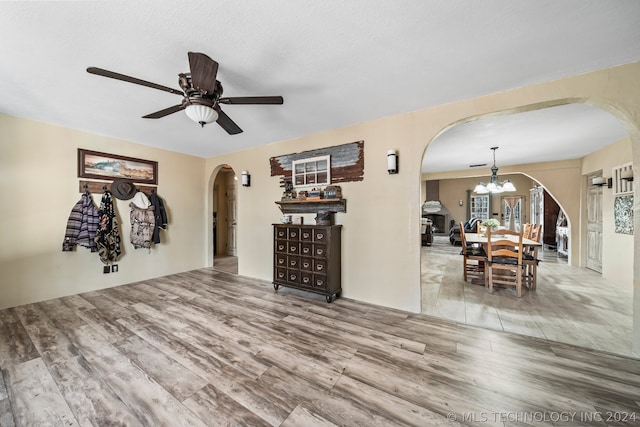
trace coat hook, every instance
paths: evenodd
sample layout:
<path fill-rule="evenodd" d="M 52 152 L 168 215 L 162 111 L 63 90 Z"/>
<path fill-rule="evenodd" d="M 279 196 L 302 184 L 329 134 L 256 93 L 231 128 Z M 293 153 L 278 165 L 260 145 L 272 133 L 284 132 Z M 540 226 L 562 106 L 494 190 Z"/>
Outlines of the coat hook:
<path fill-rule="evenodd" d="M 103 191 L 107 191 L 107 186 L 105 185 L 103 185 Z"/>

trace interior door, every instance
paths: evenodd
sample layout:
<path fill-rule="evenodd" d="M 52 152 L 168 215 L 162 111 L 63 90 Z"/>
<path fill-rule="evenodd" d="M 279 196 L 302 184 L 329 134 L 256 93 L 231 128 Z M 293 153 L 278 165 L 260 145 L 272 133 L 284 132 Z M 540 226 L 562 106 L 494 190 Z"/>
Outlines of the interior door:
<path fill-rule="evenodd" d="M 227 193 L 226 191 L 227 199 L 227 223 L 228 227 L 227 246 L 227 254 L 231 256 L 237 256 L 236 245 L 236 230 L 237 226 L 236 209 L 236 188 L 235 184 L 227 185 Z"/>
<path fill-rule="evenodd" d="M 586 267 L 602 274 L 602 187 L 590 184 L 592 176 L 588 176 L 587 203 L 587 254 Z"/>
<path fill-rule="evenodd" d="M 522 197 L 503 197 L 504 221 L 504 225 L 510 230 L 515 231 L 519 231 L 521 224 L 521 215 Z"/>

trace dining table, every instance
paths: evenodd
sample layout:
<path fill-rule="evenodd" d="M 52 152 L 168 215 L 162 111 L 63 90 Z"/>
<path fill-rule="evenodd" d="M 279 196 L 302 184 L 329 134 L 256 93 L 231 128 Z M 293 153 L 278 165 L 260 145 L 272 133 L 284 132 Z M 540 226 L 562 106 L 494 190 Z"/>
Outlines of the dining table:
<path fill-rule="evenodd" d="M 485 234 L 477 233 L 471 233 L 465 232 L 465 239 L 467 244 L 481 245 L 486 253 L 488 246 L 488 239 Z M 522 242 L 523 248 L 531 248 L 542 247 L 542 242 L 537 241 L 523 237 Z M 499 235 L 501 240 L 509 240 L 514 242 L 514 245 L 518 245 L 518 236 L 509 234 L 500 235 L 499 230 L 492 234 Z M 473 278 L 471 281 L 472 284 L 476 284 L 485 285 L 484 277 L 479 278 Z"/>
<path fill-rule="evenodd" d="M 478 244 L 482 245 L 483 249 L 487 250 L 488 240 L 487 236 L 479 233 L 471 233 L 465 232 L 465 239 L 467 244 Z M 542 242 L 540 242 L 523 237 L 523 247 L 542 247 Z M 499 235 L 500 239 L 504 239 L 513 241 L 517 245 L 518 243 L 518 236 L 508 234 L 500 235 L 499 230 L 493 234 L 495 235 Z"/>

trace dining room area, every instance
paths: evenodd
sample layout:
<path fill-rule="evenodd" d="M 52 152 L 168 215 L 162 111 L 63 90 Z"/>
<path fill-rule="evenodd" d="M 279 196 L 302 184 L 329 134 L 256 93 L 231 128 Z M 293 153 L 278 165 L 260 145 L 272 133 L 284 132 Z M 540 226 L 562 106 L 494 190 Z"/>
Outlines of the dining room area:
<path fill-rule="evenodd" d="M 421 298 L 422 314 L 484 328 L 526 335 L 632 357 L 632 340 L 633 290 L 615 286 L 596 271 L 571 265 L 555 248 L 546 247 L 525 234 L 524 225 L 519 232 L 506 231 L 514 234 L 501 234 L 499 229 L 494 232 L 467 232 L 461 245 L 452 245 L 447 236 L 434 235 L 432 245 L 421 247 Z M 488 263 L 488 257 L 497 251 L 493 244 L 489 249 L 489 242 L 511 242 L 511 259 L 504 264 Z M 526 265 L 518 259 L 517 247 L 521 257 L 528 252 L 535 258 Z M 493 283 L 488 281 L 491 272 Z M 517 289 L 520 280 L 520 297 Z M 505 259 L 505 251 L 499 254 Z"/>

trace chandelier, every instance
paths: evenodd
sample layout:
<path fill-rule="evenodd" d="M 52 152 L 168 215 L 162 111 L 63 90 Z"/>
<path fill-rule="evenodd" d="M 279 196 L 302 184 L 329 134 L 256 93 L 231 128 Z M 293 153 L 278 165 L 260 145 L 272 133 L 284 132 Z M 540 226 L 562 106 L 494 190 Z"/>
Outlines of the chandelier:
<path fill-rule="evenodd" d="M 474 192 L 479 194 L 496 193 L 509 192 L 516 191 L 515 186 L 508 179 L 501 182 L 499 181 L 497 176 L 498 168 L 495 163 L 495 151 L 500 147 L 491 147 L 491 150 L 493 150 L 493 165 L 491 169 L 492 173 L 489 183 L 480 182 L 475 186 Z"/>

